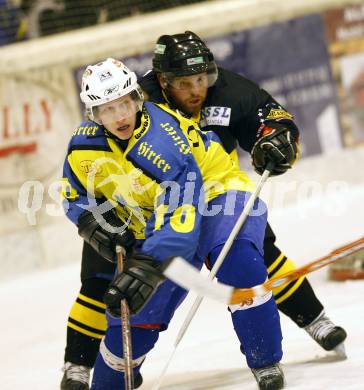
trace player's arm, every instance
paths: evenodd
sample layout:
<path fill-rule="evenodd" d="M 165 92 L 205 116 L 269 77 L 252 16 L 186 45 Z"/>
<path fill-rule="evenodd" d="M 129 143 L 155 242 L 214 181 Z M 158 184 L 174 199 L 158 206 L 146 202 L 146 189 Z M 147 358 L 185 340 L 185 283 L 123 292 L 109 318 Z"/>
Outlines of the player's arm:
<path fill-rule="evenodd" d="M 245 89 L 241 91 L 241 98 L 239 110 L 241 113 L 240 121 L 241 125 L 237 126 L 235 136 L 243 149 L 251 153 L 253 166 L 260 175 L 270 161 L 275 162 L 275 168 L 272 174 L 277 175 L 284 173 L 287 169 L 291 168 L 298 156 L 298 145 L 299 131 L 295 123 L 291 114 L 274 99 L 271 95 L 248 80 L 244 79 L 247 85 Z"/>
<path fill-rule="evenodd" d="M 118 217 L 111 204 L 107 203 L 105 199 L 94 190 L 92 194 L 88 193 L 83 183 L 87 182 L 87 178 L 85 174 L 75 168 L 78 165 L 73 162 L 72 154 L 69 154 L 64 164 L 63 175 L 63 188 L 62 193 L 64 210 L 67 216 L 78 228 L 79 235 L 98 253 L 107 260 L 112 262 L 116 262 L 116 253 L 115 249 L 117 245 L 122 246 L 127 252 L 131 251 L 135 241 L 133 234 Z"/>

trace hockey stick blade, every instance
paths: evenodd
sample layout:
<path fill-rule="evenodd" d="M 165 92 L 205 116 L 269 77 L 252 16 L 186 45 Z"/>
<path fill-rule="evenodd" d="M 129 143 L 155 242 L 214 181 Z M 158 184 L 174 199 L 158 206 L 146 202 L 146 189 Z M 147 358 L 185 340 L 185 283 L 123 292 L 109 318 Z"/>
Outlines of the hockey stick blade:
<path fill-rule="evenodd" d="M 166 277 L 187 290 L 191 290 L 195 292 L 199 295 L 208 297 L 224 303 L 228 302 L 234 291 L 233 287 L 221 283 L 217 283 L 210 279 L 203 277 L 198 270 L 181 257 L 175 257 L 163 272 Z"/>
<path fill-rule="evenodd" d="M 354 252 L 364 249 L 364 238 L 363 238 L 349 245 L 344 246 L 336 250 L 328 255 L 311 262 L 301 267 L 288 272 L 251 288 L 241 289 L 234 288 L 219 282 L 215 282 L 202 276 L 199 271 L 182 258 L 178 256 L 172 260 L 164 271 L 164 275 L 171 280 L 185 289 L 194 291 L 201 296 L 208 297 L 227 304 L 239 304 L 248 299 L 264 295 L 271 291 L 275 288 L 281 286 L 335 262 Z"/>

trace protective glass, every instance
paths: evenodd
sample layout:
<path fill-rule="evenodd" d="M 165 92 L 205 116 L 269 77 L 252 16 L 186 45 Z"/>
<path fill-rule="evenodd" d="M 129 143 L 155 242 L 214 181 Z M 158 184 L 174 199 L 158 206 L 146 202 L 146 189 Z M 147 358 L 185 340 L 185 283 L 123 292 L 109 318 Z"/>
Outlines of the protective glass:
<path fill-rule="evenodd" d="M 206 72 L 200 74 L 188 76 L 176 77 L 174 77 L 170 76 L 165 78 L 167 82 L 172 88 L 185 91 L 202 88 L 208 88 L 209 84 L 208 76 Z"/>
<path fill-rule="evenodd" d="M 214 61 L 211 61 L 208 65 L 207 70 L 203 72 L 192 66 L 185 69 L 181 69 L 177 72 L 166 72 L 162 73 L 165 80 L 169 85 L 176 89 L 181 90 L 190 90 L 197 87 L 203 87 L 207 88 L 212 87 L 215 83 L 218 77 L 218 70 L 216 65 Z"/>
<path fill-rule="evenodd" d="M 135 115 L 139 111 L 140 107 L 138 103 L 132 94 L 130 94 L 107 103 L 92 108 L 94 118 L 97 123 L 105 125 L 111 124 L 120 121 L 127 119 Z"/>

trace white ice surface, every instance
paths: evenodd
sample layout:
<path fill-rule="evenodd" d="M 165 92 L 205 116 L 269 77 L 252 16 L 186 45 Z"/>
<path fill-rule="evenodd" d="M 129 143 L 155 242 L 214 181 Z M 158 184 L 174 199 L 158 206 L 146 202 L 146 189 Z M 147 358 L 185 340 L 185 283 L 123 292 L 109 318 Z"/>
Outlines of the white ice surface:
<path fill-rule="evenodd" d="M 65 343 L 66 321 L 69 309 L 79 289 L 79 265 L 69 265 L 55 270 L 38 272 L 4 283 L 0 286 L 1 328 L 1 342 L 0 389 L 5 390 L 29 389 L 34 390 L 56 390 L 59 385 Z M 312 341 L 307 334 L 286 318 L 281 316 L 284 335 L 284 367 L 288 389 L 305 390 L 364 389 L 364 281 L 355 281 L 340 283 L 326 281 L 326 270 L 315 273 L 310 279 L 318 296 L 324 304 L 330 317 L 348 331 L 346 346 L 348 357 L 346 361 L 328 363 L 322 360 L 327 354 Z M 256 389 L 255 382 L 239 351 L 237 340 L 230 324 L 229 315 L 223 305 L 205 300 L 180 346 L 167 374 L 163 388 L 171 390 L 216 389 Z M 356 239 L 363 235 L 364 215 L 364 187 L 352 187 L 349 193 L 317 200 L 272 212 L 270 219 L 279 237 L 279 244 L 299 265 L 325 254 L 339 244 Z M 150 390 L 152 381 L 157 378 L 171 349 L 178 329 L 191 302 L 187 300 L 176 315 L 168 331 L 161 335 L 158 345 L 150 354 L 142 370 L 146 381 L 141 390 Z M 336 215 L 328 211 L 327 201 L 331 202 Z M 345 206 L 342 213 L 338 205 Z"/>

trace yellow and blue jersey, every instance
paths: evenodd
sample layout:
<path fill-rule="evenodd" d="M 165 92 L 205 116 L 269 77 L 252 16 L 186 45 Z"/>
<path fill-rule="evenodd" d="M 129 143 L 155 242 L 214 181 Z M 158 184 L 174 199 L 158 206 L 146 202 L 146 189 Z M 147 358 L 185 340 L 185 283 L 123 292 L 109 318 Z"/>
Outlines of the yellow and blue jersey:
<path fill-rule="evenodd" d="M 140 124 L 134 131 L 126 147 L 121 147 L 117 139 L 109 136 L 104 127 L 89 121 L 83 122 L 74 132 L 69 144 L 67 157 L 64 164 L 64 183 L 63 196 L 67 216 L 76 224 L 81 213 L 90 208 L 108 202 L 112 204 L 121 220 L 128 224 L 138 240 L 142 240 L 139 250 L 163 261 L 169 257 L 179 255 L 191 261 L 198 245 L 202 211 L 210 201 L 230 190 L 237 190 L 251 192 L 254 186 L 246 174 L 242 172 L 225 151 L 216 135 L 211 132 L 201 132 L 196 123 L 179 115 L 165 106 L 147 102 L 143 106 Z"/>

